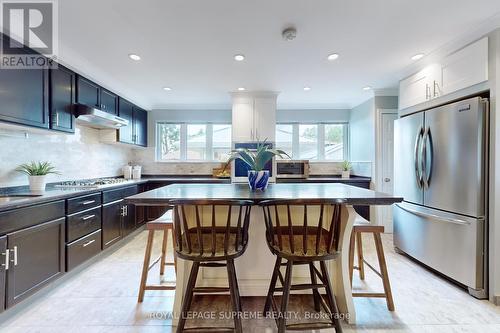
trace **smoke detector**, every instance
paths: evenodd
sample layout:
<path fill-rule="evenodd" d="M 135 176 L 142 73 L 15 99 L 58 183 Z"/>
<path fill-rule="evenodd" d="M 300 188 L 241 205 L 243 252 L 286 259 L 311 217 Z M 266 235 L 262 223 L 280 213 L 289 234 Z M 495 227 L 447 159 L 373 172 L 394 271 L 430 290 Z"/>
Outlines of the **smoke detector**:
<path fill-rule="evenodd" d="M 296 37 L 297 32 L 295 28 L 291 27 L 289 27 L 282 31 L 282 36 L 285 41 L 291 41 L 295 39 Z"/>

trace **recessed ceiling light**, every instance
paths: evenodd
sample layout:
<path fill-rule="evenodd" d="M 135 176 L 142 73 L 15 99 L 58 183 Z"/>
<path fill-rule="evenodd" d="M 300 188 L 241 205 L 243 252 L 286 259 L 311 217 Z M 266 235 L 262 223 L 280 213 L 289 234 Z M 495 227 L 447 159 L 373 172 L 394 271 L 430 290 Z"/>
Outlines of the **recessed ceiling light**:
<path fill-rule="evenodd" d="M 363 90 L 366 91 L 371 90 L 371 86 L 367 86 L 363 87 Z"/>
<path fill-rule="evenodd" d="M 135 54 L 129 54 L 129 56 L 128 54 L 129 58 L 135 61 L 137 61 L 141 60 L 141 57 L 139 55 Z"/>
<path fill-rule="evenodd" d="M 245 58 L 245 56 L 241 54 L 237 54 L 234 56 L 234 60 L 239 61 L 243 61 Z"/>
<path fill-rule="evenodd" d="M 339 54 L 335 53 L 331 53 L 333 54 L 328 55 L 327 59 L 330 61 L 331 61 L 335 60 L 339 58 Z"/>
<path fill-rule="evenodd" d="M 310 91 L 311 89 L 312 88 L 307 86 L 302 89 L 305 91 Z"/>
<path fill-rule="evenodd" d="M 420 59 L 424 57 L 424 54 L 422 53 L 418 53 L 420 54 L 416 54 L 411 57 L 411 60 L 415 61 Z"/>
<path fill-rule="evenodd" d="M 163 87 L 163 90 L 167 91 L 171 91 L 173 89 L 169 87 Z"/>
<path fill-rule="evenodd" d="M 238 91 L 245 91 L 245 88 L 244 87 L 240 87 L 239 86 Z"/>

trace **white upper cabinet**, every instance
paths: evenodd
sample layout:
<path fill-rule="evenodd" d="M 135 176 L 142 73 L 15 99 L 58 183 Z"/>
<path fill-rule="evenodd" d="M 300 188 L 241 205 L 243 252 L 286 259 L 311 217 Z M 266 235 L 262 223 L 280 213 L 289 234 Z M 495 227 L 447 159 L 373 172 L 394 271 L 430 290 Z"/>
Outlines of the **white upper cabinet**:
<path fill-rule="evenodd" d="M 486 37 L 458 51 L 451 54 L 442 60 L 441 63 L 428 66 L 416 73 L 400 81 L 399 90 L 399 109 L 402 110 L 450 93 L 463 89 L 488 80 L 488 38 Z"/>
<path fill-rule="evenodd" d="M 276 99 L 264 98 L 255 98 L 255 112 L 254 116 L 255 134 L 255 139 L 261 141 L 265 140 L 273 142 L 275 141 L 276 129 Z"/>
<path fill-rule="evenodd" d="M 266 139 L 271 142 L 275 142 L 276 112 L 276 104 L 277 94 L 273 93 L 233 93 L 232 118 L 232 142 L 258 141 L 262 141 Z"/>
<path fill-rule="evenodd" d="M 463 89 L 488 80 L 488 38 L 486 37 L 450 55 L 443 60 L 442 67 L 442 77 L 443 87 L 442 85 L 443 94 L 446 94 Z"/>
<path fill-rule="evenodd" d="M 237 101 L 233 101 L 232 112 L 232 138 L 233 142 L 249 141 L 253 141 L 254 117 L 254 110 L 253 101 L 243 100 L 239 100 Z"/>
<path fill-rule="evenodd" d="M 424 102 L 433 98 L 439 96 L 439 88 L 441 84 L 440 73 L 440 67 L 438 64 L 429 66 L 405 79 L 400 81 L 399 109 L 403 109 Z"/>

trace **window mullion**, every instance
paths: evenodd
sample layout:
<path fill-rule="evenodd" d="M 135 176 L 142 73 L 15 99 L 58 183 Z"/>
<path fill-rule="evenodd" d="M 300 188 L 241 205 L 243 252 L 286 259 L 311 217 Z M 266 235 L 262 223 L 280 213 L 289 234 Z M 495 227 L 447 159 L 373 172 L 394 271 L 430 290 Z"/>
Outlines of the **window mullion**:
<path fill-rule="evenodd" d="M 187 125 L 186 123 L 182 123 L 181 125 L 180 146 L 180 160 L 184 161 L 187 160 Z"/>
<path fill-rule="evenodd" d="M 300 157 L 299 137 L 299 124 L 297 123 L 295 123 L 291 126 L 293 126 L 292 133 L 292 158 L 297 159 L 301 158 Z"/>
<path fill-rule="evenodd" d="M 210 160 L 210 161 L 214 160 L 213 149 L 213 124 L 210 123 L 206 125 L 206 153 L 205 160 Z"/>
<path fill-rule="evenodd" d="M 320 123 L 317 128 L 318 131 L 317 136 L 317 144 L 318 156 L 318 160 L 321 161 L 325 160 L 325 128 L 324 124 Z"/>

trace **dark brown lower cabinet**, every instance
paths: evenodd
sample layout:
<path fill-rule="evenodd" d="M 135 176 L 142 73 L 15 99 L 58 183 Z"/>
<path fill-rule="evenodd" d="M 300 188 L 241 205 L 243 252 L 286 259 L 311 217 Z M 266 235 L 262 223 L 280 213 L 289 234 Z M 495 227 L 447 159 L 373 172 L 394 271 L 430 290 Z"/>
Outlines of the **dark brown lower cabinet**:
<path fill-rule="evenodd" d="M 65 217 L 37 225 L 7 234 L 7 244 L 9 251 L 10 260 L 6 282 L 7 287 L 6 292 L 6 305 L 9 307 L 21 301 L 63 274 L 65 270 Z"/>
<path fill-rule="evenodd" d="M 102 205 L 102 248 L 104 249 L 121 239 L 122 235 L 121 229 L 124 210 L 125 204 L 124 206 L 123 200 L 120 200 L 109 203 Z"/>
<path fill-rule="evenodd" d="M 130 205 L 125 205 L 125 209 L 124 214 L 122 221 L 122 237 L 126 236 L 135 230 L 136 226 L 136 209 L 135 205 L 129 204 Z"/>
<path fill-rule="evenodd" d="M 101 231 L 100 229 L 92 233 L 73 242 L 66 245 L 67 251 L 67 271 L 71 270 L 82 263 L 96 255 L 101 251 Z"/>
<path fill-rule="evenodd" d="M 8 264 L 7 262 L 9 258 L 8 259 L 7 250 L 7 238 L 7 236 L 0 237 L 0 254 L 1 254 L 0 258 L 1 262 L 0 267 L 0 313 L 4 311 L 5 309 L 5 293 L 6 271 L 7 266 L 8 268 Z"/>

